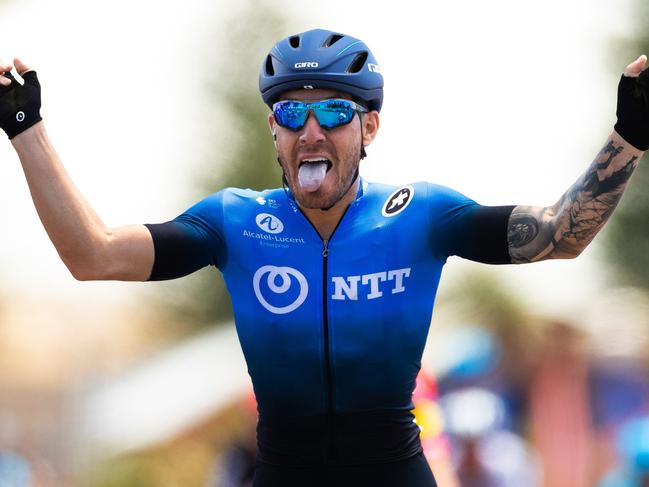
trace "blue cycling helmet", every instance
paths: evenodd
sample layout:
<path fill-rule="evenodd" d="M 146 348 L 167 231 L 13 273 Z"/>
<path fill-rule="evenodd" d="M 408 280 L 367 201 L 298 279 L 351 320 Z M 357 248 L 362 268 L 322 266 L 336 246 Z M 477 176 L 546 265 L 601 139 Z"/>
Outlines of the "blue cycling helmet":
<path fill-rule="evenodd" d="M 321 29 L 316 29 L 291 36 L 278 42 L 270 51 L 262 65 L 259 81 L 259 87 L 263 100 L 271 109 L 282 93 L 290 90 L 316 88 L 334 89 L 351 95 L 356 100 L 366 105 L 369 110 L 380 111 L 383 99 L 383 79 L 376 60 L 366 44 L 359 40 L 350 36 Z"/>

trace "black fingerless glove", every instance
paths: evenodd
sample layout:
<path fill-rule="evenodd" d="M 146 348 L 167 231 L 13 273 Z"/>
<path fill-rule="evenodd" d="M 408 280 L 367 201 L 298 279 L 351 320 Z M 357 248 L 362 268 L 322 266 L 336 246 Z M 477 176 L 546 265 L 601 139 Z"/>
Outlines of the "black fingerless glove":
<path fill-rule="evenodd" d="M 649 147 L 649 70 L 645 70 L 637 77 L 628 77 L 623 75 L 618 86 L 618 94 L 616 116 L 617 114 L 617 122 L 614 127 L 617 133 L 629 143 L 639 150 L 646 151 Z"/>
<path fill-rule="evenodd" d="M 3 74 L 13 82 L 7 87 L 0 85 L 0 126 L 6 133 L 10 139 L 42 120 L 40 115 L 41 99 L 41 93 L 40 84 L 35 71 L 30 71 L 23 74 L 24 84 L 22 85 L 9 73 Z"/>

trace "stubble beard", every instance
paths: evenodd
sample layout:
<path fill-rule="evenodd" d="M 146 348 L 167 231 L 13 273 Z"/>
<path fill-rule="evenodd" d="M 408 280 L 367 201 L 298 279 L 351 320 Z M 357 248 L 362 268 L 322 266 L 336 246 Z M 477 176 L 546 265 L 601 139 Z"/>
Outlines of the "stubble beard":
<path fill-rule="evenodd" d="M 286 177 L 290 191 L 297 202 L 301 207 L 309 209 L 328 209 L 332 207 L 344 197 L 347 192 L 351 189 L 359 168 L 360 156 L 357 157 L 355 163 L 350 164 L 348 170 L 337 179 L 333 193 L 323 194 L 320 188 L 313 192 L 303 191 L 299 186 L 297 171 L 293 174 L 287 171 L 288 165 L 283 157 L 278 154 L 279 162 Z M 352 154 L 347 154 L 347 158 L 352 158 Z M 360 148 L 356 153 L 360 153 Z M 328 172 L 325 177 L 329 176 Z"/>

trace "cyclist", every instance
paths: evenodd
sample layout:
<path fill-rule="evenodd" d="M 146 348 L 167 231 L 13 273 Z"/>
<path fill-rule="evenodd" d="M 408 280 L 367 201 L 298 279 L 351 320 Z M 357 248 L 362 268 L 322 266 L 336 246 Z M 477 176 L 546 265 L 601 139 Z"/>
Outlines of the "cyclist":
<path fill-rule="evenodd" d="M 36 209 L 60 256 L 76 279 L 156 280 L 181 277 L 209 264 L 223 272 L 233 304 L 237 330 L 258 401 L 258 460 L 254 486 L 318 485 L 431 486 L 435 482 L 421 450 L 418 427 L 413 421 L 411 397 L 425 341 L 442 266 L 450 254 L 491 264 L 518 263 L 577 256 L 607 221 L 649 142 L 648 78 L 645 55 L 628 65 L 618 87 L 617 124 L 592 164 L 552 207 L 484 206 L 448 188 L 423 182 L 398 187 L 370 183 L 359 178 L 359 162 L 378 131 L 384 84 L 377 61 L 364 42 L 343 34 L 318 29 L 291 36 L 275 44 L 261 65 L 260 95 L 272 111 L 268 118 L 286 187 L 259 192 L 229 188 L 216 192 L 167 223 L 107 228 L 72 183 L 47 135 L 39 114 L 40 86 L 35 72 L 17 58 L 14 63 L 25 84 L 16 83 L 11 74 L 13 64 L 0 62 L 0 125 L 7 133 L 21 161 Z"/>

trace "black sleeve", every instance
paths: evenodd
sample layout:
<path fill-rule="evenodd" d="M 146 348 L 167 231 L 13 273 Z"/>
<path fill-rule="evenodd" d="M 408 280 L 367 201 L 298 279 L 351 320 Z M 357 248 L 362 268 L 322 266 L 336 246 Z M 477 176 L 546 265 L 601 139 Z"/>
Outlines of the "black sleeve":
<path fill-rule="evenodd" d="M 175 220 L 159 224 L 145 224 L 152 236 L 154 245 L 155 257 L 153 268 L 148 281 L 167 280 L 182 277 L 210 264 L 214 264 L 214 260 L 211 254 L 208 242 L 200 232 L 183 222 Z"/>
<path fill-rule="evenodd" d="M 445 233 L 448 237 L 446 244 L 448 255 L 454 255 L 474 261 L 491 264 L 508 264 L 512 262 L 508 251 L 507 230 L 509 217 L 515 206 L 484 206 L 477 204 L 473 204 L 458 209 L 454 216 L 449 219 Z"/>

